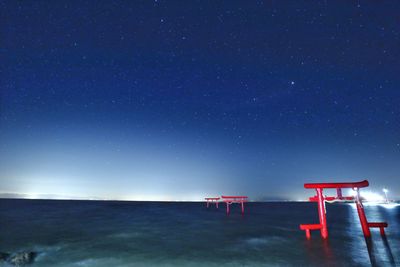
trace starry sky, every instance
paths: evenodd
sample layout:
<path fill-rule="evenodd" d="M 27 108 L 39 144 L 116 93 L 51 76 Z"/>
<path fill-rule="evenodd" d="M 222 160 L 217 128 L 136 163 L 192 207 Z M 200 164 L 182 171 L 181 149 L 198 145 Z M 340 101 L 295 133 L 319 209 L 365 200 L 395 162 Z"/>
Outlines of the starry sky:
<path fill-rule="evenodd" d="M 314 193 L 303 189 L 304 182 L 370 180 L 370 189 L 379 192 L 387 186 L 390 197 L 400 197 L 400 28 L 400 1 L 162 1 L 0 1 L 0 192 L 4 195 L 22 195 L 34 198 L 49 197 L 151 200 L 197 200 L 207 196 L 230 194 L 248 195 L 253 200 L 278 199 L 302 199 Z"/>

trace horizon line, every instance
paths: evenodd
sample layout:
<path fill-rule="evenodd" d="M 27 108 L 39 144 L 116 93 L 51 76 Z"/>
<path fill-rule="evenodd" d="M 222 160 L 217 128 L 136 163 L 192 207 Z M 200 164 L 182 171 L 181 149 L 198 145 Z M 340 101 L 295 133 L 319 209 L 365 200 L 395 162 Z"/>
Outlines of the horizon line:
<path fill-rule="evenodd" d="M 103 202 L 107 201 L 126 202 L 189 202 L 202 203 L 202 202 L 206 203 L 206 201 L 198 200 L 137 200 L 115 199 L 100 199 L 70 198 L 71 199 L 65 198 L 33 198 L 11 197 L 4 197 L 0 196 L 0 200 L 40 200 L 61 201 L 103 201 Z M 307 200 L 250 200 L 246 202 L 250 202 L 253 203 L 262 202 L 310 202 Z"/>
<path fill-rule="evenodd" d="M 135 197 L 125 197 L 119 198 L 107 197 L 89 196 L 85 197 L 81 196 L 73 196 L 52 194 L 28 193 L 2 192 L 0 192 L 0 199 L 21 199 L 36 200 L 34 199 L 43 200 L 80 200 L 103 201 L 127 201 L 150 202 L 204 202 L 207 196 L 203 197 L 197 197 L 182 198 L 176 198 L 163 196 L 157 197 L 145 197 L 141 198 L 141 196 Z M 257 197 L 253 198 L 249 198 L 248 202 L 276 202 L 283 201 L 281 202 L 294 201 L 307 201 L 309 198 L 303 199 L 286 199 L 278 197 Z"/>

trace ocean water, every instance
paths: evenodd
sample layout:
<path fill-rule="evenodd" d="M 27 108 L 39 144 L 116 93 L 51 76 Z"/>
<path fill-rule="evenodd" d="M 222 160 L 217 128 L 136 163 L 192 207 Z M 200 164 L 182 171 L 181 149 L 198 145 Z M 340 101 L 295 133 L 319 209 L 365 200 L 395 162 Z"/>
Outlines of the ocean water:
<path fill-rule="evenodd" d="M 39 255 L 31 266 L 219 266 L 400 266 L 400 206 L 387 207 L 383 205 L 365 207 L 369 221 L 387 221 L 389 225 L 386 238 L 381 237 L 378 229 L 372 229 L 372 240 L 365 240 L 363 236 L 354 204 L 327 204 L 327 213 L 329 232 L 329 238 L 326 242 L 320 238 L 319 232 L 313 231 L 311 240 L 306 240 L 304 232 L 298 229 L 300 223 L 318 223 L 316 203 L 306 203 L 292 202 L 246 203 L 246 213 L 242 216 L 238 205 L 233 205 L 230 216 L 225 215 L 225 205 L 221 204 L 218 210 L 214 206 L 206 210 L 205 203 L 84 201 L 15 200 L 1 199 L 0 204 L 0 252 L 15 252 L 24 250 L 37 251 Z"/>

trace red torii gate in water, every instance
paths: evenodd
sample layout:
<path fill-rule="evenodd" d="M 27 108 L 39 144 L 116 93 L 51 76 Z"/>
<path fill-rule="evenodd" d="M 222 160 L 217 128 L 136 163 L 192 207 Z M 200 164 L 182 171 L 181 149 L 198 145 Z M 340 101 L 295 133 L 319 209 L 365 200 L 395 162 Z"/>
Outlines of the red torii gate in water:
<path fill-rule="evenodd" d="M 230 213 L 230 209 L 229 206 L 234 203 L 238 203 L 241 204 L 241 211 L 243 215 L 244 213 L 244 202 L 247 202 L 248 198 L 247 196 L 221 196 L 222 200 L 226 203 L 226 213 L 228 214 Z"/>
<path fill-rule="evenodd" d="M 210 204 L 215 203 L 216 207 L 217 208 L 218 208 L 218 204 L 220 199 L 219 197 L 207 197 L 209 198 L 205 198 L 207 204 L 207 208 L 209 208 Z"/>
<path fill-rule="evenodd" d="M 385 235 L 384 228 L 389 225 L 385 222 L 368 222 L 365 214 L 364 209 L 360 195 L 359 188 L 368 187 L 369 183 L 366 179 L 365 181 L 350 183 L 307 183 L 303 185 L 307 189 L 315 189 L 317 194 L 317 195 L 309 198 L 310 201 L 318 202 L 318 206 L 319 224 L 301 224 L 300 227 L 301 230 L 305 230 L 307 239 L 310 239 L 311 235 L 310 230 L 320 230 L 322 238 L 328 238 L 328 231 L 327 226 L 325 205 L 325 201 L 346 200 L 354 200 L 357 208 L 358 214 L 362 228 L 364 236 L 369 237 L 371 236 L 370 229 L 372 227 L 380 228 L 380 234 Z M 355 196 L 349 196 L 343 197 L 342 192 L 342 188 L 351 188 L 356 191 Z M 323 195 L 323 189 L 336 189 L 337 193 L 337 196 L 329 197 Z"/>

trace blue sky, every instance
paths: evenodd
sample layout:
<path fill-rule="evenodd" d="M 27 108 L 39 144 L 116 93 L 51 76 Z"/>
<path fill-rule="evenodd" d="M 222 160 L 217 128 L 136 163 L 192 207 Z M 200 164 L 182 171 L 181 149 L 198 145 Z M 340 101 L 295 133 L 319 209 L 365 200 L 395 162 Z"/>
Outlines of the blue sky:
<path fill-rule="evenodd" d="M 398 1 L 390 1 L 383 4 L 370 1 L 360 3 L 344 1 L 326 2 L 293 1 L 277 2 L 259 1 L 237 2 L 193 1 L 184 3 L 176 1 L 136 1 L 131 3 L 120 1 L 44 1 L 26 2 L 4 1 L 2 17 L 0 52 L 2 60 L 0 78 L 0 192 L 5 193 L 64 196 L 86 198 L 169 200 L 199 199 L 205 196 L 228 194 L 248 195 L 254 199 L 300 199 L 312 193 L 303 189 L 302 183 L 316 181 L 354 181 L 368 179 L 374 191 L 387 187 L 393 197 L 400 197 L 400 185 L 398 181 L 400 153 L 400 131 L 399 50 L 400 32 L 397 17 Z"/>

